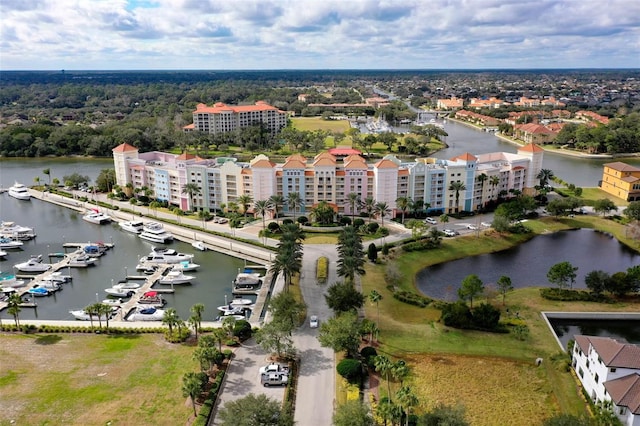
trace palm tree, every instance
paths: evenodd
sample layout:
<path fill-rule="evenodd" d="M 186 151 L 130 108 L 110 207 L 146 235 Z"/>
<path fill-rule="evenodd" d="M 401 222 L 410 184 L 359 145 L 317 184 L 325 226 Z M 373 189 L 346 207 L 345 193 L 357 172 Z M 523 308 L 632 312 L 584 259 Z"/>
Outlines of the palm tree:
<path fill-rule="evenodd" d="M 485 183 L 489 178 L 485 173 L 481 173 L 476 179 L 477 181 L 481 183 L 481 201 L 483 207 L 484 205 L 484 187 Z"/>
<path fill-rule="evenodd" d="M 113 312 L 112 306 L 107 305 L 109 304 L 102 303 L 98 303 L 97 306 L 97 312 L 99 316 L 99 320 L 100 320 L 100 316 L 104 316 L 105 320 L 105 327 L 108 333 L 109 323 L 109 319 L 111 316 Z M 101 323 L 100 326 L 101 328 Z"/>
<path fill-rule="evenodd" d="M 444 224 L 449 222 L 449 216 L 447 214 L 443 214 L 439 216 L 439 218 L 440 222 Z"/>
<path fill-rule="evenodd" d="M 7 312 L 14 317 L 14 322 L 15 320 L 16 327 L 20 327 L 19 317 L 19 313 L 21 312 L 20 304 L 24 303 L 23 302 L 20 295 L 18 293 L 14 293 L 9 296 L 8 303 L 8 307 Z"/>
<path fill-rule="evenodd" d="M 201 193 L 201 189 L 200 188 L 197 184 L 193 183 L 188 183 L 183 186 L 181 193 L 182 192 L 184 194 L 188 194 L 189 198 L 189 209 L 193 211 L 194 207 L 194 201 L 193 197 L 200 194 Z"/>
<path fill-rule="evenodd" d="M 379 202 L 375 204 L 375 213 L 381 217 L 381 225 L 384 226 L 384 217 L 390 214 L 391 210 L 386 202 Z"/>
<path fill-rule="evenodd" d="M 417 397 L 413 391 L 409 386 L 402 386 L 396 394 L 396 397 L 399 405 L 401 406 L 405 413 L 405 417 L 406 421 L 405 425 L 408 426 L 409 424 L 409 418 L 412 408 L 418 405 L 419 401 Z"/>
<path fill-rule="evenodd" d="M 549 181 L 553 179 L 554 178 L 554 174 L 552 170 L 548 169 L 541 169 L 537 175 L 536 174 L 536 178 L 540 180 L 539 181 L 540 187 L 544 190 L 546 190 L 548 186 Z"/>
<path fill-rule="evenodd" d="M 169 329 L 169 336 L 171 337 L 173 334 L 173 327 L 176 326 L 179 320 L 179 317 L 175 308 L 170 308 L 166 309 L 163 316 L 162 323 L 168 325 Z"/>
<path fill-rule="evenodd" d="M 267 212 L 271 209 L 271 204 L 269 200 L 259 200 L 254 202 L 254 209 L 255 213 L 256 213 L 262 217 L 263 229 L 263 233 L 264 235 L 266 229 L 265 216 Z"/>
<path fill-rule="evenodd" d="M 369 295 L 369 297 L 370 301 L 376 304 L 377 310 L 377 324 L 379 327 L 379 302 L 382 298 L 382 295 L 375 290 L 372 290 Z"/>
<path fill-rule="evenodd" d="M 248 210 L 250 205 L 252 204 L 253 200 L 251 196 L 247 194 L 241 194 L 237 199 L 237 201 L 242 207 L 244 217 L 246 220 L 247 212 Z"/>
<path fill-rule="evenodd" d="M 353 223 L 355 216 L 356 206 L 360 206 L 361 202 L 360 195 L 357 193 L 352 192 L 348 194 L 347 199 L 348 205 L 349 203 L 352 219 L 352 223 Z"/>
<path fill-rule="evenodd" d="M 409 197 L 410 203 L 410 208 L 413 213 L 414 217 L 418 217 L 418 213 L 422 211 L 422 210 L 426 210 L 430 207 L 430 203 L 425 203 L 424 199 L 413 200 Z"/>
<path fill-rule="evenodd" d="M 402 214 L 402 222 L 400 223 L 404 224 L 405 214 L 408 209 L 412 203 L 411 198 L 407 197 L 400 197 L 396 199 L 396 203 L 397 207 L 401 210 Z"/>
<path fill-rule="evenodd" d="M 385 376 L 387 383 L 389 399 L 391 402 L 390 380 L 393 367 L 393 363 L 387 356 L 383 355 L 377 355 L 374 359 L 374 366 L 376 371 Z"/>
<path fill-rule="evenodd" d="M 197 398 L 201 393 L 203 389 L 205 383 L 204 379 L 206 375 L 201 374 L 193 372 L 187 372 L 183 377 L 182 391 L 184 397 L 190 397 L 194 413 L 194 416 L 197 416 L 195 402 Z"/>
<path fill-rule="evenodd" d="M 198 331 L 201 327 L 201 323 L 205 306 L 205 305 L 201 303 L 197 303 L 192 306 L 190 310 L 192 314 L 190 318 L 191 322 L 194 327 L 194 329 L 196 340 L 198 339 Z"/>
<path fill-rule="evenodd" d="M 325 200 L 321 201 L 312 209 L 311 214 L 315 221 L 321 224 L 329 225 L 329 224 L 333 223 L 335 211 Z"/>
<path fill-rule="evenodd" d="M 275 210 L 275 215 L 277 220 L 279 217 L 279 207 L 283 205 L 285 201 L 284 197 L 281 195 L 279 195 L 275 194 L 277 195 L 272 195 L 269 199 Z"/>
<path fill-rule="evenodd" d="M 374 212 L 376 204 L 376 200 L 372 197 L 366 197 L 363 203 L 364 208 L 367 213 L 370 221 L 372 217 L 372 215 L 373 211 Z"/>
<path fill-rule="evenodd" d="M 49 182 L 49 186 L 51 186 L 51 177 L 50 170 L 51 169 L 47 168 L 42 170 L 43 174 L 47 175 L 48 177 Z"/>
<path fill-rule="evenodd" d="M 288 194 L 287 200 L 288 208 L 293 210 L 293 219 L 295 223 L 297 209 L 302 206 L 302 199 L 299 193 L 297 192 L 292 192 Z"/>
<path fill-rule="evenodd" d="M 463 182 L 457 181 L 453 182 L 452 181 L 448 189 L 450 191 L 455 191 L 455 212 L 458 213 L 459 209 L 459 201 L 460 191 L 462 191 L 466 190 L 466 187 Z"/>
<path fill-rule="evenodd" d="M 492 189 L 492 199 L 495 192 L 495 187 L 500 184 L 500 180 L 499 176 L 495 175 L 494 175 L 489 178 L 489 184 L 491 185 Z"/>

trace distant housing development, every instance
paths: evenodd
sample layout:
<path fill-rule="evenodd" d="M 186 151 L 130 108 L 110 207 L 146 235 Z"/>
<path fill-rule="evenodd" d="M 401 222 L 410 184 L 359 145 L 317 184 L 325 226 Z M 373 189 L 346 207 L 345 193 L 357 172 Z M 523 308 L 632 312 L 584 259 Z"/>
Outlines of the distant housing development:
<path fill-rule="evenodd" d="M 210 106 L 202 103 L 197 105 L 196 109 L 193 113 L 193 123 L 184 127 L 185 132 L 194 130 L 214 134 L 229 132 L 237 129 L 259 124 L 263 125 L 271 133 L 276 133 L 287 125 L 288 114 L 262 101 L 258 101 L 253 105 L 229 106 L 220 102 Z"/>
<path fill-rule="evenodd" d="M 600 185 L 602 190 L 614 196 L 627 201 L 640 201 L 640 168 L 621 162 L 604 163 L 603 176 Z"/>
<path fill-rule="evenodd" d="M 185 153 L 178 155 L 160 152 L 139 153 L 138 149 L 128 144 L 122 144 L 113 149 L 117 184 L 123 188 L 149 188 L 153 193 L 153 198 L 179 207 L 184 210 L 219 210 L 242 195 L 248 195 L 255 201 L 268 199 L 276 194 L 286 199 L 293 193 L 299 194 L 303 206 L 296 211 L 303 213 L 322 201 L 329 203 L 338 214 L 360 214 L 362 208 L 358 205 L 353 212 L 348 202 L 349 194 L 354 193 L 363 201 L 367 198 L 386 203 L 392 209 L 397 209 L 396 200 L 401 197 L 409 197 L 415 201 L 423 200 L 427 212 L 448 213 L 477 210 L 491 200 L 514 191 L 532 193 L 537 182 L 536 177 L 542 168 L 543 150 L 534 143 L 521 147 L 516 154 L 503 152 L 474 155 L 467 153 L 451 159 L 419 158 L 412 161 L 402 161 L 393 155 L 388 155 L 374 163 L 367 163 L 362 156 L 346 151 L 338 158 L 326 151 L 310 160 L 299 154 L 290 155 L 283 163 L 275 164 L 266 155 L 259 155 L 245 163 L 232 158 L 205 159 Z M 182 191 L 187 184 L 196 184 L 200 189 L 199 194 L 188 195 Z M 456 191 L 451 185 L 454 181 L 461 183 Z M 285 202 L 284 212 L 290 212 Z"/>
<path fill-rule="evenodd" d="M 572 356 L 572 365 L 586 393 L 596 403 L 610 400 L 613 404 L 613 410 L 624 426 L 640 426 L 640 346 L 627 343 L 622 343 L 607 337 L 576 335 Z"/>

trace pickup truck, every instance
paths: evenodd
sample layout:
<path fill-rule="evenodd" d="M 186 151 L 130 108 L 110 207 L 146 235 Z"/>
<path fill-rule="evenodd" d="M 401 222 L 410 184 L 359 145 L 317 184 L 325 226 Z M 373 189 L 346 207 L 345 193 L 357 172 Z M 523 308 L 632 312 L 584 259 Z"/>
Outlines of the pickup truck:
<path fill-rule="evenodd" d="M 261 383 L 264 387 L 275 386 L 288 385 L 288 375 L 285 373 L 268 373 L 261 375 Z"/>
<path fill-rule="evenodd" d="M 288 374 L 289 370 L 289 366 L 277 363 L 272 363 L 267 365 L 266 366 L 260 367 L 259 371 L 261 375 L 267 375 L 265 374 L 275 373 Z"/>

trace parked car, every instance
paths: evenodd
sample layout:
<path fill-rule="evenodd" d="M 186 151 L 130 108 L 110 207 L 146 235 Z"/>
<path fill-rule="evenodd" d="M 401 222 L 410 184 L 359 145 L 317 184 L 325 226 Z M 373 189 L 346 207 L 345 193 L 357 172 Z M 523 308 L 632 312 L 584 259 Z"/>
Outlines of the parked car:
<path fill-rule="evenodd" d="M 275 386 L 288 385 L 288 375 L 284 373 L 269 373 L 261 375 L 261 383 L 264 387 Z"/>
<path fill-rule="evenodd" d="M 430 217 L 428 217 L 425 219 L 425 223 L 431 224 L 433 225 L 437 224 L 437 222 L 434 218 Z"/>
<path fill-rule="evenodd" d="M 468 226 L 467 224 L 467 229 L 472 230 L 476 230 L 479 228 L 476 225 L 470 224 Z"/>
<path fill-rule="evenodd" d="M 316 315 L 312 315 L 310 318 L 310 324 L 309 322 L 310 328 L 317 328 L 319 325 L 319 321 L 317 316 Z"/>
<path fill-rule="evenodd" d="M 460 234 L 458 232 L 450 229 L 444 229 L 443 232 L 445 236 L 449 237 L 453 237 Z"/>
<path fill-rule="evenodd" d="M 493 225 L 489 222 L 481 222 L 481 226 L 486 227 L 490 227 Z"/>

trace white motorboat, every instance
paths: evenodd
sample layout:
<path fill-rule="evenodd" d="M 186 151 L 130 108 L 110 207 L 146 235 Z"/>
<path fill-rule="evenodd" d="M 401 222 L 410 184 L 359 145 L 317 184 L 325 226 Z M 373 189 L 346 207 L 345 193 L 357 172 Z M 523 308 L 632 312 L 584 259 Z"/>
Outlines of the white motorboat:
<path fill-rule="evenodd" d="M 149 306 L 150 307 L 138 307 L 125 319 L 128 321 L 162 321 L 164 314 L 164 310 Z"/>
<path fill-rule="evenodd" d="M 63 272 L 57 271 L 53 272 L 42 279 L 42 281 L 47 281 L 59 284 L 61 284 L 69 281 L 73 279 L 71 275 L 65 275 L 61 273 Z"/>
<path fill-rule="evenodd" d="M 255 273 L 239 272 L 233 282 L 237 286 L 257 286 L 262 284 L 262 278 L 259 273 Z"/>
<path fill-rule="evenodd" d="M 222 315 L 245 315 L 245 311 L 249 309 L 250 308 L 245 307 L 235 306 L 229 304 L 227 305 L 222 305 L 217 307 L 218 310 L 224 314 Z"/>
<path fill-rule="evenodd" d="M 247 307 L 254 304 L 252 300 L 244 298 L 235 298 L 231 300 L 229 304 L 232 306 L 243 306 Z"/>
<path fill-rule="evenodd" d="M 103 314 L 99 315 L 90 315 L 83 310 L 76 310 L 74 311 L 69 311 L 70 314 L 73 315 L 76 320 L 89 321 L 93 320 L 94 321 L 103 321 L 107 320 L 107 315 Z M 112 310 L 108 317 L 110 319 L 112 318 L 119 308 L 118 306 L 112 306 Z"/>
<path fill-rule="evenodd" d="M 111 217 L 104 213 L 100 212 L 96 210 L 93 210 L 86 213 L 82 218 L 86 221 L 91 223 L 100 225 L 107 224 L 111 222 Z"/>
<path fill-rule="evenodd" d="M 139 288 L 142 286 L 138 283 L 136 283 L 131 281 L 123 280 L 112 286 L 112 288 L 121 289 L 132 289 L 134 290 Z"/>
<path fill-rule="evenodd" d="M 0 249 L 0 258 L 3 258 L 7 256 L 8 254 L 7 252 Z"/>
<path fill-rule="evenodd" d="M 166 284 L 170 285 L 175 284 L 186 284 L 191 282 L 195 277 L 190 275 L 185 275 L 181 269 L 172 269 L 164 276 L 159 279 L 159 284 Z"/>
<path fill-rule="evenodd" d="M 200 266 L 199 264 L 194 263 L 190 261 L 182 261 L 178 264 L 182 270 L 186 272 L 193 271 L 197 270 Z"/>
<path fill-rule="evenodd" d="M 43 288 L 49 291 L 50 292 L 55 292 L 61 290 L 62 287 L 57 283 L 50 281 L 41 281 L 35 286 L 33 287 L 38 288 Z"/>
<path fill-rule="evenodd" d="M 111 306 L 121 306 L 123 302 L 122 301 L 121 299 L 103 299 L 100 303 Z"/>
<path fill-rule="evenodd" d="M 135 289 L 128 289 L 111 287 L 104 290 L 108 295 L 120 298 L 127 298 L 132 296 L 136 293 Z"/>
<path fill-rule="evenodd" d="M 24 241 L 29 240 L 35 238 L 36 234 L 32 228 L 19 225 L 12 221 L 3 221 L 0 226 L 0 236 L 11 239 L 15 240 Z"/>
<path fill-rule="evenodd" d="M 21 183 L 15 182 L 13 186 L 10 187 L 8 191 L 8 195 L 14 198 L 21 200 L 30 200 L 31 196 L 27 187 Z"/>
<path fill-rule="evenodd" d="M 234 314 L 230 314 L 228 315 L 222 315 L 215 318 L 215 321 L 223 321 L 228 318 L 232 318 L 237 321 L 240 320 L 246 320 L 246 316 L 244 315 Z"/>
<path fill-rule="evenodd" d="M 184 262 L 184 261 L 189 262 L 194 258 L 193 254 L 180 253 L 173 249 L 165 248 L 160 248 L 154 247 L 144 260 L 147 262 L 157 264 L 174 264 Z"/>
<path fill-rule="evenodd" d="M 4 237 L 0 237 L 0 249 L 17 249 L 22 247 L 23 246 L 23 242 L 18 240 L 14 240 L 10 238 Z"/>
<path fill-rule="evenodd" d="M 206 251 L 207 249 L 207 248 L 204 242 L 196 240 L 191 243 L 192 247 L 198 250 L 202 251 Z"/>
<path fill-rule="evenodd" d="M 70 259 L 68 263 L 69 268 L 70 267 L 76 267 L 81 268 L 90 266 L 94 265 L 97 260 L 96 258 L 88 256 L 83 254 L 84 255 L 75 256 Z"/>
<path fill-rule="evenodd" d="M 128 221 L 120 222 L 119 225 L 122 230 L 133 233 L 138 234 L 140 234 L 143 230 L 144 224 L 142 221 L 138 220 L 134 220 L 132 221 Z"/>
<path fill-rule="evenodd" d="M 52 268 L 51 264 L 42 263 L 42 255 L 37 256 L 33 256 L 26 262 L 19 263 L 14 265 L 16 269 L 22 272 L 45 272 Z"/>
<path fill-rule="evenodd" d="M 89 244 L 85 245 L 82 249 L 85 254 L 91 257 L 100 257 L 104 254 L 106 253 L 107 248 L 104 244 L 104 243 L 99 242 L 95 244 Z"/>
<path fill-rule="evenodd" d="M 173 235 L 165 230 L 163 224 L 156 222 L 149 222 L 143 226 L 143 230 L 139 235 L 139 237 L 148 241 L 164 244 L 173 240 Z"/>
<path fill-rule="evenodd" d="M 28 294 L 37 297 L 41 297 L 48 296 L 52 293 L 51 292 L 45 288 L 41 287 L 34 287 L 26 291 Z"/>
<path fill-rule="evenodd" d="M 5 288 L 15 288 L 22 287 L 26 284 L 26 280 L 17 279 L 15 275 L 10 273 L 4 272 L 5 273 L 0 272 L 0 287 Z"/>

